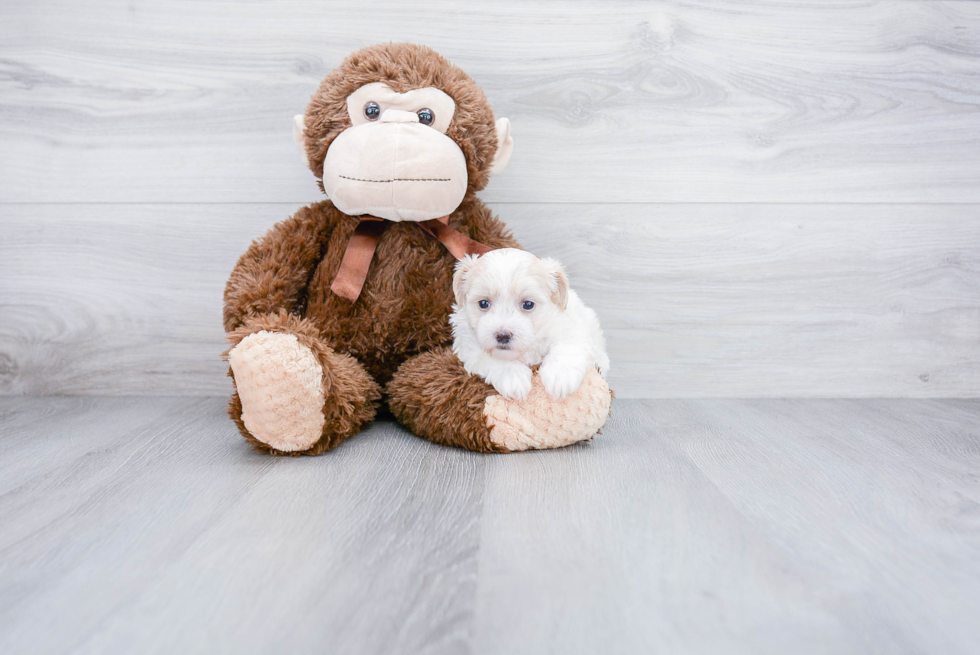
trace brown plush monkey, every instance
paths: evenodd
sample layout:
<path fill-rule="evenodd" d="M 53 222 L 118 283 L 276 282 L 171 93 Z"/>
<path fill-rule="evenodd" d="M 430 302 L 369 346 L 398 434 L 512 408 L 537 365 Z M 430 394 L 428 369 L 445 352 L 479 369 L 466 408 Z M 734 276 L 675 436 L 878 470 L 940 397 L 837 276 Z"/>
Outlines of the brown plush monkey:
<path fill-rule="evenodd" d="M 508 161 L 513 144 L 507 119 L 495 121 L 483 92 L 465 73 L 428 48 L 404 43 L 368 47 L 352 54 L 322 82 L 303 116 L 296 117 L 295 134 L 311 169 L 330 199 L 304 208 L 253 243 L 234 268 L 225 290 L 224 324 L 232 344 L 226 354 L 236 389 L 228 411 L 249 443 L 272 454 L 318 454 L 337 446 L 373 419 L 383 398 L 397 419 L 421 436 L 442 444 L 489 452 L 561 446 L 593 436 L 609 415 L 610 391 L 598 373 L 588 375 L 578 391 L 560 403 L 545 395 L 538 379 L 528 400 L 506 401 L 481 379 L 467 374 L 451 350 L 452 337 L 447 318 L 453 301 L 452 277 L 457 255 L 519 245 L 475 195 Z"/>

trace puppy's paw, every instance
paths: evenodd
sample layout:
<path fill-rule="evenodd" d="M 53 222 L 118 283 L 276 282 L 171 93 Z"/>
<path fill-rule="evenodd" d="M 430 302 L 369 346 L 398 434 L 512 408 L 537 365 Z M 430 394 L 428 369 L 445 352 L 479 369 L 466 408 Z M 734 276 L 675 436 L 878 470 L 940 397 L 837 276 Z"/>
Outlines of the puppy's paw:
<path fill-rule="evenodd" d="M 586 371 L 577 366 L 566 363 L 559 360 L 549 360 L 544 362 L 540 368 L 539 373 L 546 391 L 552 398 L 560 400 L 575 392 L 580 386 L 585 375 Z"/>
<path fill-rule="evenodd" d="M 532 389 L 532 372 L 529 367 L 522 365 L 497 368 L 487 375 L 486 380 L 491 385 L 505 398 L 513 400 L 525 400 Z"/>

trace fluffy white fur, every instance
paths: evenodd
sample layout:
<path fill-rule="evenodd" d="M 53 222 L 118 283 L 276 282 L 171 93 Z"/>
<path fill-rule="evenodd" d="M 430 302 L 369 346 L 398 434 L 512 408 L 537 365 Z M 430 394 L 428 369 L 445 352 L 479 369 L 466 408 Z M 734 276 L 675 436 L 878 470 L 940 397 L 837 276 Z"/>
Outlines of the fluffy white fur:
<path fill-rule="evenodd" d="M 469 255 L 457 264 L 454 279 L 455 304 L 450 319 L 454 337 L 453 350 L 468 372 L 481 376 L 505 398 L 524 400 L 532 388 L 532 366 L 540 364 L 539 375 L 546 391 L 552 398 L 561 399 L 576 391 L 590 368 L 597 367 L 603 378 L 610 367 L 604 339 L 596 314 L 568 287 L 568 279 L 560 263 L 553 259 L 541 260 L 527 252 L 515 249 L 497 249 L 478 257 Z"/>

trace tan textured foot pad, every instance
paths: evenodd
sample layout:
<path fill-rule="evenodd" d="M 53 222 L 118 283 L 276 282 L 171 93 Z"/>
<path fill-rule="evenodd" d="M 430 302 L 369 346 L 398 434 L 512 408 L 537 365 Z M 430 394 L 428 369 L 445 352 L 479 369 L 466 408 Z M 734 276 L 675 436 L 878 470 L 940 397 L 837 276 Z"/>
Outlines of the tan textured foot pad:
<path fill-rule="evenodd" d="M 300 344 L 296 336 L 282 333 L 260 331 L 246 337 L 230 351 L 228 356 L 242 407 L 242 420 L 253 437 L 277 450 L 291 452 L 304 450 L 316 443 L 321 436 L 325 421 L 323 413 L 324 395 L 322 380 L 322 367 L 310 349 Z"/>
<path fill-rule="evenodd" d="M 484 414 L 491 429 L 490 439 L 497 445 L 511 451 L 556 448 L 591 438 L 600 430 L 609 415 L 611 403 L 611 394 L 608 384 L 594 368 L 586 376 L 578 390 L 563 400 L 556 400 L 550 397 L 545 390 L 538 374 L 534 376 L 532 389 L 527 399 L 520 401 L 508 400 L 498 395 L 491 396 L 485 400 Z"/>

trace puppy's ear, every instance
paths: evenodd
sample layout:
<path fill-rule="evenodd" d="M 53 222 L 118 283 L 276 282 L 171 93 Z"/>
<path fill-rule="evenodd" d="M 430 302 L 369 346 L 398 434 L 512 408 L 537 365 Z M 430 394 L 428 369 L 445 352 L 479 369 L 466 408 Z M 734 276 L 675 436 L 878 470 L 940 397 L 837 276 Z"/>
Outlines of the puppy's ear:
<path fill-rule="evenodd" d="M 549 289 L 552 293 L 552 302 L 563 311 L 567 308 L 569 285 L 569 281 L 566 273 L 561 263 L 551 257 L 540 261 L 545 266 L 548 276 Z"/>
<path fill-rule="evenodd" d="M 478 259 L 478 255 L 467 255 L 457 262 L 453 278 L 453 292 L 455 297 L 456 305 L 462 307 L 465 302 L 465 297 L 467 285 L 466 277 L 473 267 Z"/>

